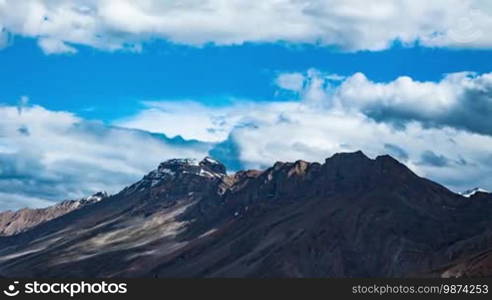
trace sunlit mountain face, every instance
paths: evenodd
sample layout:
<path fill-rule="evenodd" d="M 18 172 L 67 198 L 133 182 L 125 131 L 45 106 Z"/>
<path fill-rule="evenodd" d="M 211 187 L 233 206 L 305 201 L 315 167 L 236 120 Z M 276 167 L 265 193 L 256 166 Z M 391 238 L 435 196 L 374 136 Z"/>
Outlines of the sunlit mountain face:
<path fill-rule="evenodd" d="M 482 276 L 490 272 L 490 195 L 492 188 L 492 53 L 492 6 L 480 0 L 392 1 L 291 0 L 285 1 L 175 1 L 7 0 L 0 3 L 0 245 L 12 245 L 0 251 L 0 276 L 58 275 L 70 268 L 72 276 L 155 276 L 159 277 L 242 276 L 296 277 L 341 276 Z"/>

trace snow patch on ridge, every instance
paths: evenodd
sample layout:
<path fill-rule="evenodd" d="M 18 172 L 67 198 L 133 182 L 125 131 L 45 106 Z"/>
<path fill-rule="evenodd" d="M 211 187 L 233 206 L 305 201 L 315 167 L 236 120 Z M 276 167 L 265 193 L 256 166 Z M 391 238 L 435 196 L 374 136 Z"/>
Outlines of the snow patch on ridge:
<path fill-rule="evenodd" d="M 490 193 L 490 192 L 484 189 L 480 188 L 476 187 L 478 188 L 474 188 L 461 193 L 460 194 L 465 197 L 469 198 L 476 194 L 481 192 L 482 193 Z"/>

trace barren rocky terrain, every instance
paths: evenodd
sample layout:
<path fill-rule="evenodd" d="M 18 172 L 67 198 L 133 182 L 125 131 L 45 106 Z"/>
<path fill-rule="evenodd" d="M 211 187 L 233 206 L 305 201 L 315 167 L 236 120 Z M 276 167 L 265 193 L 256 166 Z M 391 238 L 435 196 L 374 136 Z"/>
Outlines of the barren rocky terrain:
<path fill-rule="evenodd" d="M 177 159 L 164 162 L 139 181 L 116 194 L 53 218 L 18 234 L 0 238 L 0 275 L 8 277 L 38 276 L 45 277 L 406 277 L 410 276 L 429 277 L 490 276 L 492 264 L 492 195 L 481 192 L 466 198 L 438 184 L 418 176 L 392 157 L 383 155 L 371 160 L 361 152 L 336 154 L 322 163 L 299 162 L 279 162 L 264 171 L 250 170 L 229 174 L 221 163 L 210 158 L 200 161 Z"/>

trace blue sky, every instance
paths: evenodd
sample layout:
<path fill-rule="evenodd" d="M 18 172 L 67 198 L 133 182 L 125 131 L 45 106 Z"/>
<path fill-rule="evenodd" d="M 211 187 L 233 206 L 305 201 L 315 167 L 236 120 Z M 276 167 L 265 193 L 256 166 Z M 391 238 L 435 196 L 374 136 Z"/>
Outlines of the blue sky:
<path fill-rule="evenodd" d="M 393 155 L 418 174 L 436 181 L 457 192 L 477 186 L 492 190 L 492 38 L 488 33 L 492 28 L 492 5 L 482 0 L 383 0 L 375 2 L 356 0 L 290 0 L 253 2 L 244 0 L 108 1 L 82 0 L 69 1 L 30 0 L 22 1 L 0 0 L 0 210 L 45 206 L 62 200 L 79 198 L 101 190 L 113 193 L 137 180 L 164 160 L 177 157 L 202 158 L 208 154 L 224 162 L 231 172 L 241 168 L 266 168 L 277 160 L 290 161 L 300 159 L 321 161 L 337 152 L 362 150 L 371 157 L 384 154 Z"/>
<path fill-rule="evenodd" d="M 124 51 L 114 52 L 104 52 L 85 47 L 79 47 L 77 55 L 45 55 L 37 45 L 35 40 L 16 37 L 12 46 L 3 50 L 0 55 L 0 80 L 4 87 L 0 96 L 2 103 L 15 105 L 21 95 L 28 95 L 32 103 L 38 104 L 50 109 L 72 111 L 83 117 L 108 121 L 126 116 L 137 111 L 144 100 L 170 100 L 191 99 L 211 104 L 222 104 L 232 97 L 258 101 L 275 99 L 282 100 L 289 99 L 290 94 L 276 94 L 275 77 L 282 72 L 301 72 L 313 68 L 341 75 L 348 76 L 356 72 L 362 72 L 374 81 L 387 82 L 405 74 L 419 81 L 438 81 L 447 73 L 466 71 L 484 73 L 492 70 L 492 50 L 465 50 L 394 46 L 387 50 L 374 52 L 368 51 L 349 53 L 337 51 L 329 47 L 318 47 L 310 45 L 262 44 L 250 44 L 238 46 L 207 46 L 200 48 L 157 41 L 145 45 L 145 49 L 140 53 Z"/>

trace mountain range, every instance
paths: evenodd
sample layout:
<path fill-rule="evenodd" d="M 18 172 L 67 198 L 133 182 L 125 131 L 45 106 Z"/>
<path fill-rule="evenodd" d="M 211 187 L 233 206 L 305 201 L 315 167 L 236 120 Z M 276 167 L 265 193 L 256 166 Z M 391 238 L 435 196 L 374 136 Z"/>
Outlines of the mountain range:
<path fill-rule="evenodd" d="M 0 236 L 8 236 L 20 233 L 40 224 L 61 216 L 75 210 L 97 202 L 109 196 L 106 192 L 98 192 L 91 196 L 76 200 L 69 200 L 63 201 L 55 205 L 44 208 L 34 209 L 25 208 L 17 211 L 8 211 L 0 212 Z"/>
<path fill-rule="evenodd" d="M 97 201 L 80 201 L 61 203 L 50 208 L 0 214 L 0 277 L 270 277 L 469 277 L 492 276 L 492 194 L 485 191 L 476 191 L 465 196 L 454 193 L 439 184 L 418 176 L 397 160 L 386 155 L 371 159 L 359 151 L 352 153 L 338 153 L 320 163 L 302 161 L 277 163 L 265 170 L 247 170 L 228 174 L 223 164 L 209 157 L 202 160 L 176 159 L 165 161 L 139 181 L 113 195 L 97 194 Z"/>

